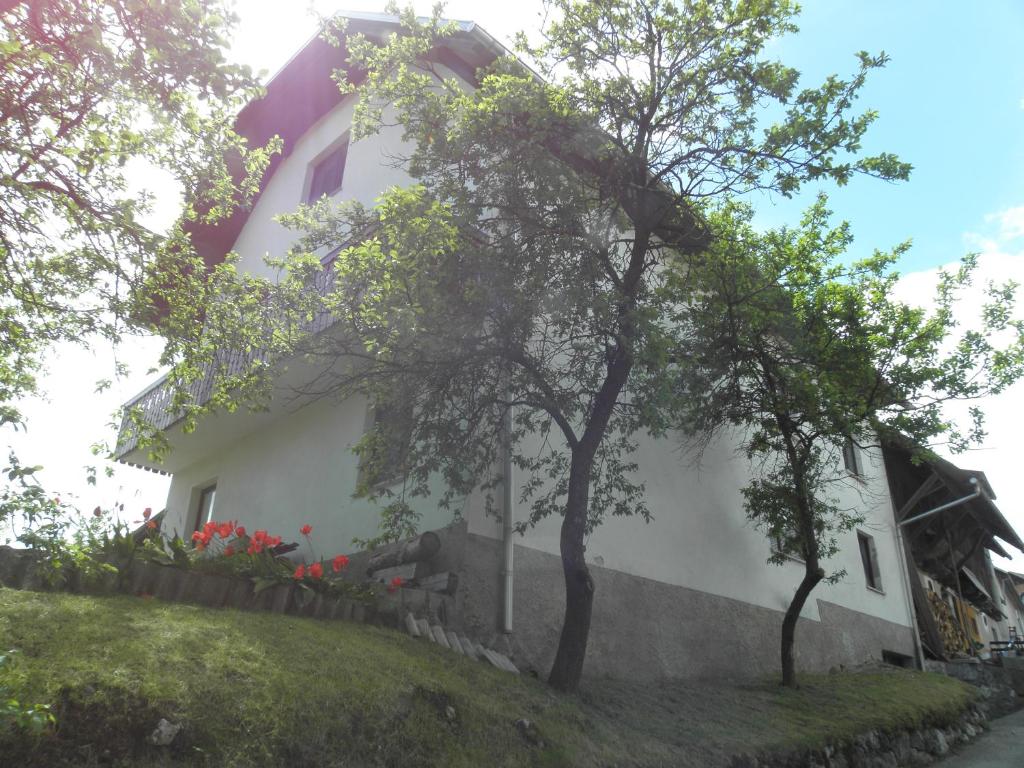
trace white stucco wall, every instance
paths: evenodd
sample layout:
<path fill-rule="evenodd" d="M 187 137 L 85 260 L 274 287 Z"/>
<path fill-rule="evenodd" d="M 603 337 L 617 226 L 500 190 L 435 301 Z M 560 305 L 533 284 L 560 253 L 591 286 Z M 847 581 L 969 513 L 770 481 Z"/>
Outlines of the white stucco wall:
<path fill-rule="evenodd" d="M 638 518 L 608 517 L 586 542 L 588 561 L 598 565 L 780 611 L 785 610 L 803 574 L 803 564 L 792 561 L 780 566 L 766 564 L 771 544 L 745 517 L 740 489 L 749 481 L 748 463 L 724 442 L 707 451 L 699 467 L 693 466 L 673 441 L 642 439 L 635 457 L 654 519 L 649 525 Z M 819 599 L 906 626 L 911 626 L 909 602 L 899 561 L 887 481 L 880 452 L 873 450 L 863 453 L 864 479 L 850 477 L 835 489 L 841 504 L 863 510 L 865 521 L 858 529 L 874 537 L 883 591 L 867 588 L 855 530 L 838 535 L 842 551 L 824 565 L 829 574 L 844 569 L 847 574 L 835 585 L 819 584 L 801 615 L 817 621 Z M 520 544 L 558 555 L 561 518 L 549 518 L 525 534 Z M 469 510 L 470 532 L 499 538 L 500 523 Z M 517 520 L 526 516 L 526 509 L 515 510 Z"/>
<path fill-rule="evenodd" d="M 264 261 L 267 254 L 282 257 L 297 238 L 295 233 L 273 220 L 275 216 L 293 211 L 304 201 L 303 197 L 312 163 L 328 148 L 339 140 L 350 127 L 355 102 L 353 96 L 349 96 L 312 126 L 296 143 L 291 154 L 283 159 L 255 205 L 232 250 L 239 254 L 239 270 L 269 278 L 275 277 Z M 394 156 L 402 151 L 401 128 L 385 127 L 379 134 L 349 144 L 341 189 L 332 196 L 333 200 L 356 200 L 369 206 L 389 187 L 411 183 L 408 175 L 402 170 L 392 166 Z"/>
<path fill-rule="evenodd" d="M 169 492 L 165 529 L 189 534 L 194 526 L 198 490 L 215 482 L 217 487 L 214 514 L 216 520 L 236 520 L 250 531 L 263 528 L 287 541 L 302 541 L 297 557 L 326 557 L 353 551 L 352 537 L 371 538 L 379 533 L 379 505 L 354 498 L 359 464 L 350 447 L 360 438 L 366 426 L 367 402 L 353 399 L 339 405 L 324 399 L 283 417 L 175 474 Z M 438 509 L 435 497 L 405 500 L 422 516 L 421 524 L 424 530 L 436 529 L 450 522 L 452 512 Z M 298 531 L 307 523 L 314 527 L 312 539 L 318 551 L 311 553 Z"/>

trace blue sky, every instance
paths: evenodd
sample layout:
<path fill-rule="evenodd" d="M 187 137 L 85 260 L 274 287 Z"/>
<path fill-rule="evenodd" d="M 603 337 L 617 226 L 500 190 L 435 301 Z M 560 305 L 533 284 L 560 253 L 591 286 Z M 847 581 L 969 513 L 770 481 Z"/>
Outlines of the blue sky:
<path fill-rule="evenodd" d="M 867 152 L 892 151 L 915 167 L 908 183 L 889 183 L 862 178 L 841 189 L 826 185 L 835 212 L 852 223 L 858 248 L 887 248 L 909 238 L 915 245 L 899 266 L 904 273 L 954 261 L 966 251 L 964 233 L 982 228 L 988 215 L 1024 204 L 1024 68 L 1021 57 L 1024 34 L 1024 3 L 1014 0 L 957 3 L 946 0 L 858 0 L 819 0 L 806 3 L 799 19 L 800 33 L 780 41 L 774 50 L 779 58 L 801 70 L 811 84 L 834 72 L 841 75 L 853 72 L 855 51 L 886 52 L 892 60 L 885 69 L 874 72 L 863 91 L 860 106 L 880 112 L 863 145 Z M 759 205 L 760 221 L 773 225 L 794 221 L 807 198 L 797 201 L 774 200 L 775 206 Z"/>

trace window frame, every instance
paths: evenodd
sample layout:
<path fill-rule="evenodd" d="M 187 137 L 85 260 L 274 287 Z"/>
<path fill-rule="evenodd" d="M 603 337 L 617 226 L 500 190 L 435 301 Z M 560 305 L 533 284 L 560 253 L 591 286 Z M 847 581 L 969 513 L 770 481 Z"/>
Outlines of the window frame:
<path fill-rule="evenodd" d="M 860 449 L 851 436 L 846 436 L 842 449 L 842 457 L 845 470 L 852 476 L 860 479 L 864 479 L 864 470 L 862 457 Z"/>
<path fill-rule="evenodd" d="M 797 563 L 806 563 L 800 551 L 795 551 L 785 546 L 791 541 L 799 543 L 797 535 L 794 533 L 789 537 L 774 535 L 768 536 L 772 553 Z"/>
<path fill-rule="evenodd" d="M 349 146 L 349 133 L 345 132 L 339 140 L 333 143 L 315 157 L 309 164 L 302 199 L 305 204 L 313 204 L 323 196 L 332 197 L 341 191 L 344 185 L 345 173 L 347 166 L 347 157 Z M 341 156 L 337 182 L 329 188 L 323 186 L 318 189 L 318 173 L 327 167 L 328 162 L 340 154 Z"/>
<path fill-rule="evenodd" d="M 863 531 L 857 529 L 858 548 L 865 576 L 865 584 L 868 589 L 879 593 L 884 594 L 881 577 L 878 557 L 874 537 Z"/>
<path fill-rule="evenodd" d="M 407 475 L 406 461 L 412 429 L 412 406 L 399 403 L 371 403 L 367 409 L 365 435 L 376 429 L 381 420 L 381 412 L 399 415 L 393 417 L 396 423 L 392 427 L 397 435 L 400 446 L 385 446 L 389 459 L 394 455 L 397 459 L 392 463 L 388 461 L 387 470 L 374 477 L 369 477 L 370 467 L 361 455 L 358 464 L 357 484 L 372 490 L 384 489 L 400 482 Z"/>
<path fill-rule="evenodd" d="M 213 513 L 216 504 L 217 482 L 214 481 L 197 487 L 194 508 L 194 524 L 192 530 L 199 531 L 208 520 L 204 520 L 204 502 L 208 497 L 210 500 L 209 505 L 206 511 L 209 520 L 213 521 Z"/>

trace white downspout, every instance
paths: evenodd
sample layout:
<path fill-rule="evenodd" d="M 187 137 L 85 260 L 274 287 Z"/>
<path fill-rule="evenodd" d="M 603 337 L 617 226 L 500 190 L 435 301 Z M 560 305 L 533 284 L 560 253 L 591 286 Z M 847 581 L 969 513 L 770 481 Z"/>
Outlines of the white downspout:
<path fill-rule="evenodd" d="M 508 635 L 513 632 L 513 604 L 514 582 L 513 557 L 514 553 L 513 526 L 514 522 L 513 469 L 511 436 L 512 432 L 512 407 L 508 406 L 505 416 L 503 434 L 503 494 L 502 513 L 503 543 L 504 547 L 502 575 L 503 585 L 503 606 L 502 631 Z"/>

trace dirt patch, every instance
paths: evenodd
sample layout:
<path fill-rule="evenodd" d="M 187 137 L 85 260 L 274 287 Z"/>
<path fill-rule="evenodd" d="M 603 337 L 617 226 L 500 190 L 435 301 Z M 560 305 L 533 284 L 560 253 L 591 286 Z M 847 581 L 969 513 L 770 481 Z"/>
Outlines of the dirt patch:
<path fill-rule="evenodd" d="M 187 730 L 183 728 L 169 747 L 155 747 L 147 741 L 162 717 L 175 722 L 175 713 L 167 707 L 152 703 L 125 689 L 98 684 L 61 688 L 53 711 L 58 723 L 53 730 L 31 741 L 22 739 L 10 744 L 0 744 L 0 751 L 11 761 L 7 764 L 27 767 L 129 765 L 142 756 L 156 757 L 159 752 L 174 760 L 183 758 L 189 750 Z"/>

